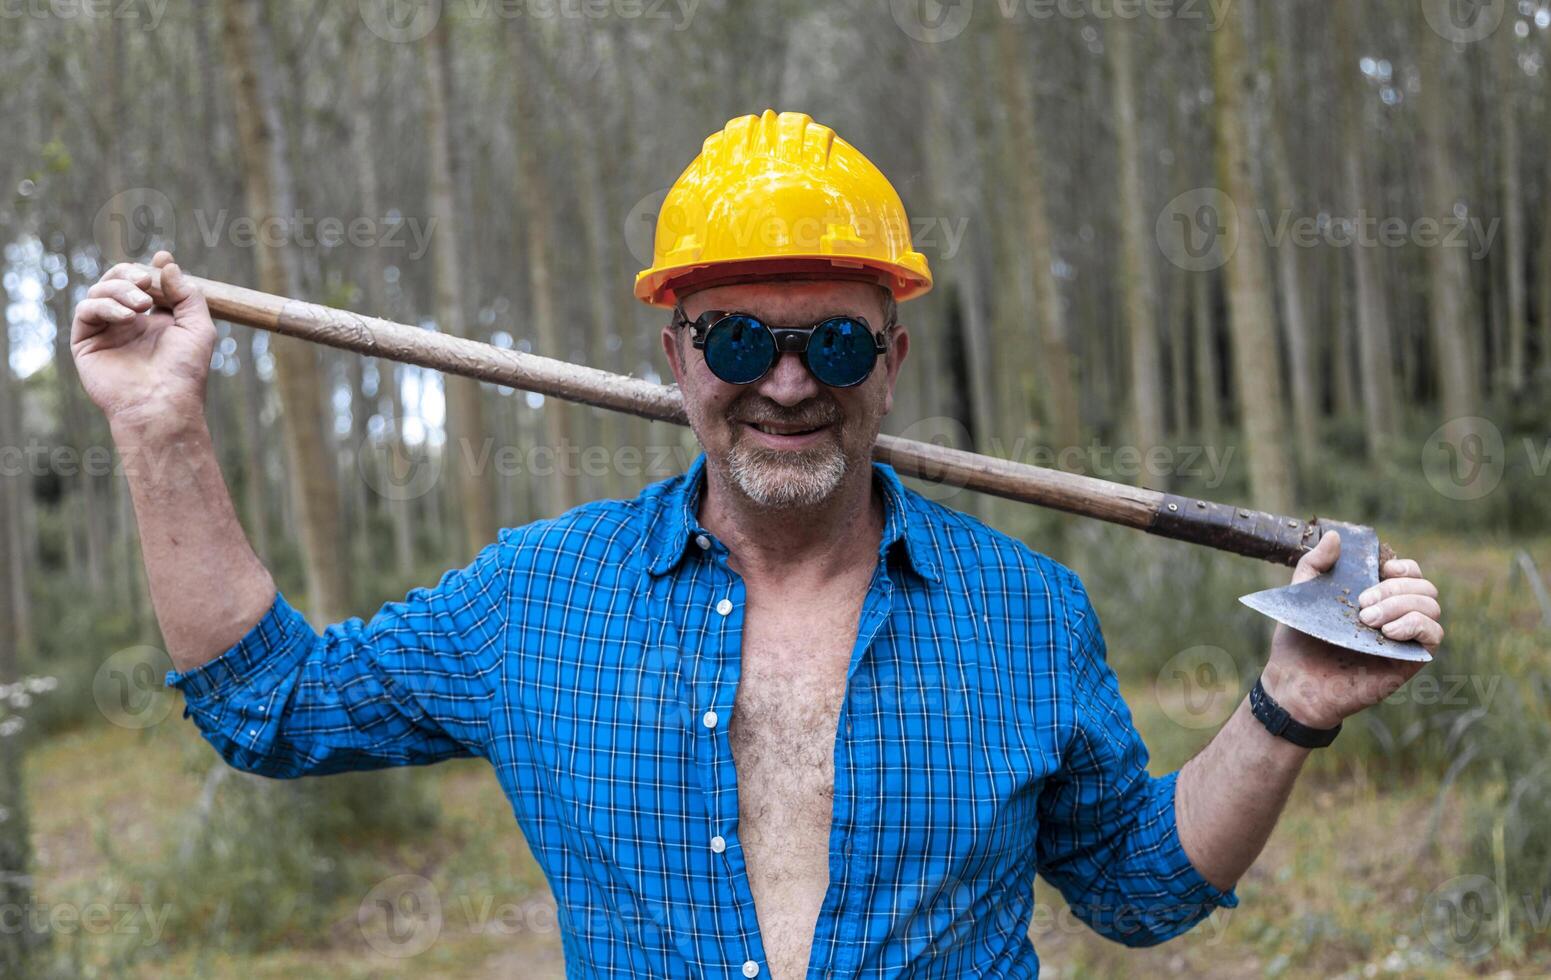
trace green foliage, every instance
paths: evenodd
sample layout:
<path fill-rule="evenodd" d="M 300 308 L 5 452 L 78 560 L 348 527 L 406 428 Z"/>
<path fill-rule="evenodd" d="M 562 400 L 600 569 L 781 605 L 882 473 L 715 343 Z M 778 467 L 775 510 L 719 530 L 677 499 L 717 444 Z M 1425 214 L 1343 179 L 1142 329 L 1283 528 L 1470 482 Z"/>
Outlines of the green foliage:
<path fill-rule="evenodd" d="M 406 770 L 347 774 L 292 781 L 272 781 L 217 767 L 206 776 L 205 799 L 182 818 L 182 828 L 167 853 L 148 863 L 116 852 L 111 839 L 100 840 L 122 882 L 133 883 L 136 900 L 168 911 L 163 952 L 191 945 L 237 951 L 253 951 L 277 944 L 308 946 L 328 939 L 318 924 L 338 917 L 341 903 L 361 898 L 382 875 L 382 851 L 423 839 L 438 826 L 440 810 L 427 781 Z"/>

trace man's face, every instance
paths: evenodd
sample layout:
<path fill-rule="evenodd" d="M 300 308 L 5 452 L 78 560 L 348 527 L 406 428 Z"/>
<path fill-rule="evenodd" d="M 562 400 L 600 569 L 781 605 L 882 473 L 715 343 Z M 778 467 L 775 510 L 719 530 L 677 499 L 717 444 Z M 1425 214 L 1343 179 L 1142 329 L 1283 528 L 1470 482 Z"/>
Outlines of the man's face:
<path fill-rule="evenodd" d="M 890 409 L 899 368 L 908 351 L 908 336 L 901 325 L 891 332 L 888 351 L 861 385 L 832 389 L 811 376 L 798 354 L 783 353 L 763 379 L 748 385 L 731 385 L 717 378 L 707 366 L 702 352 L 692 347 L 687 326 L 677 331 L 665 327 L 661 341 L 683 395 L 690 425 L 707 453 L 707 461 L 757 504 L 768 507 L 809 507 L 828 499 L 851 471 L 870 466 L 871 448 Z M 882 289 L 865 283 L 841 280 L 805 280 L 788 282 L 721 285 L 693 293 L 681 302 L 686 317 L 691 321 L 707 310 L 747 312 L 771 326 L 807 326 L 836 315 L 861 316 L 876 332 L 885 324 Z"/>

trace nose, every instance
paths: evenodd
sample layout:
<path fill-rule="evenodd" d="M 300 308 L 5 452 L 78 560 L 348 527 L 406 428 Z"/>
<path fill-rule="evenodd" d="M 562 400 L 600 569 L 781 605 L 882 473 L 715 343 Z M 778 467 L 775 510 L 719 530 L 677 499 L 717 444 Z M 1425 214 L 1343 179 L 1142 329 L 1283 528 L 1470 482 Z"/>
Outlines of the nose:
<path fill-rule="evenodd" d="M 818 395 L 822 387 L 805 366 L 797 353 L 782 353 L 770 371 L 759 383 L 758 390 L 760 394 L 784 406 L 792 407 Z"/>

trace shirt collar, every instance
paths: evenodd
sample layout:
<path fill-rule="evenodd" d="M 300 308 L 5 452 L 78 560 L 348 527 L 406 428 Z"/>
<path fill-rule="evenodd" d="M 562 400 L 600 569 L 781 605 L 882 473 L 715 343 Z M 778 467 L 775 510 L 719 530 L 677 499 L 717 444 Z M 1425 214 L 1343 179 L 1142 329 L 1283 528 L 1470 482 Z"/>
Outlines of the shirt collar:
<path fill-rule="evenodd" d="M 692 538 L 705 532 L 697 516 L 705 481 L 706 456 L 699 453 L 685 473 L 662 484 L 655 511 L 650 517 L 644 548 L 648 571 L 653 575 L 662 575 L 674 569 L 681 560 Z M 919 500 L 902 482 L 893 468 L 885 463 L 873 462 L 874 483 L 882 492 L 885 510 L 885 525 L 879 547 L 880 559 L 886 560 L 891 552 L 899 554 L 905 565 L 927 580 L 941 582 L 936 545 L 929 532 L 928 520 L 919 507 Z"/>

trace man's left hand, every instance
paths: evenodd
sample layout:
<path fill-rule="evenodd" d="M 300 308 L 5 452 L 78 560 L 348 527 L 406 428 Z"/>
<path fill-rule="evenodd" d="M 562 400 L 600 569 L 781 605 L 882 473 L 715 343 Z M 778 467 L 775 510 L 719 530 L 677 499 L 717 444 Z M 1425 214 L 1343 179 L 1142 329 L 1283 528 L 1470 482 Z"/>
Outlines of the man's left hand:
<path fill-rule="evenodd" d="M 1263 681 L 1266 691 L 1300 723 L 1318 729 L 1332 728 L 1350 716 L 1386 698 L 1419 671 L 1424 664 L 1354 653 L 1279 624 L 1276 628 Z M 1396 641 L 1416 640 L 1432 654 L 1444 638 L 1437 588 L 1423 576 L 1417 561 L 1397 557 L 1381 564 L 1380 582 L 1358 596 L 1360 621 Z M 1340 553 L 1340 536 L 1331 530 L 1299 561 L 1292 579 L 1294 584 L 1312 579 L 1333 567 Z"/>

